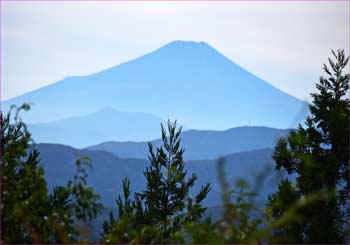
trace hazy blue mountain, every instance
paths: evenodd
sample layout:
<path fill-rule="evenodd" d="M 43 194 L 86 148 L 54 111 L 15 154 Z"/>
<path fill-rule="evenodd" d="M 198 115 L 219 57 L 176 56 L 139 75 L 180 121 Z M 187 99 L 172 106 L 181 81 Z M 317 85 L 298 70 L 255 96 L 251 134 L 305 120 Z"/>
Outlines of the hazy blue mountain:
<path fill-rule="evenodd" d="M 200 130 L 190 130 L 182 132 L 182 145 L 186 150 L 184 154 L 185 159 L 190 160 L 209 159 L 213 159 L 230 154 L 244 151 L 248 151 L 265 148 L 273 148 L 275 145 L 278 138 L 287 134 L 288 134 L 289 130 L 276 129 L 265 127 L 238 127 L 222 131 Z M 92 150 L 101 150 L 109 152 L 123 158 L 137 158 L 146 159 L 148 152 L 148 142 L 110 142 L 110 141 L 88 147 L 85 149 Z M 162 139 L 156 139 L 151 142 L 156 146 L 160 146 L 162 143 Z"/>
<path fill-rule="evenodd" d="M 144 187 L 145 183 L 143 172 L 146 166 L 148 166 L 148 160 L 136 159 L 124 159 L 107 152 L 99 151 L 80 150 L 67 146 L 55 144 L 37 144 L 36 146 L 40 153 L 41 162 L 45 170 L 45 176 L 48 181 L 50 190 L 53 186 L 65 184 L 73 175 L 75 170 L 75 160 L 80 156 L 87 156 L 91 158 L 93 162 L 93 168 L 89 173 L 89 184 L 94 187 L 96 191 L 102 195 L 103 203 L 109 207 L 115 207 L 115 197 L 122 192 L 122 179 L 126 177 L 130 178 L 132 189 L 137 192 Z M 241 177 L 254 182 L 259 173 L 263 170 L 268 174 L 265 167 L 272 168 L 273 162 L 271 158 L 272 149 L 263 149 L 254 151 L 233 154 L 226 157 L 225 172 L 230 183 L 234 183 L 234 180 Z M 213 187 L 205 203 L 209 206 L 215 206 L 220 205 L 220 188 L 217 176 L 217 166 L 215 160 L 186 161 L 186 168 L 189 174 L 195 171 L 198 175 L 198 182 L 196 186 L 196 191 L 198 191 L 201 185 L 210 182 Z M 271 175 L 265 184 L 259 182 L 257 186 L 261 188 L 261 193 L 260 197 L 265 196 L 276 188 L 277 175 Z"/>
<path fill-rule="evenodd" d="M 54 143 L 65 144 L 80 148 L 108 140 L 135 141 L 153 140 L 159 136 L 161 119 L 151 114 L 130 112 L 121 112 L 109 107 L 106 107 L 98 111 L 87 115 L 68 118 L 48 123 L 34 124 L 29 124 L 28 127 L 36 143 Z"/>
<path fill-rule="evenodd" d="M 35 148 L 39 149 L 41 162 L 44 167 L 45 172 L 45 176 L 48 182 L 50 190 L 55 186 L 64 184 L 73 177 L 76 168 L 75 166 L 75 162 L 79 157 L 88 156 L 93 162 L 93 169 L 89 173 L 89 184 L 94 187 L 99 194 L 103 196 L 103 202 L 109 206 L 113 206 L 117 194 L 121 193 L 121 182 L 124 177 L 127 177 L 133 180 L 132 187 L 136 189 L 142 188 L 144 184 L 142 174 L 147 162 L 146 160 L 134 159 L 122 159 L 117 157 L 111 153 L 100 151 L 96 151 L 80 150 L 69 146 L 56 144 L 36 144 Z"/>
<path fill-rule="evenodd" d="M 110 106 L 119 110 L 125 111 L 151 113 L 165 119 L 178 119 L 180 123 L 190 128 L 223 130 L 233 126 L 252 125 L 267 126 L 277 128 L 287 128 L 294 127 L 305 115 L 307 111 L 306 103 L 279 90 L 263 80 L 248 72 L 221 54 L 205 42 L 196 42 L 174 41 L 152 52 L 141 57 L 94 74 L 85 76 L 71 76 L 55 83 L 4 102 L 2 108 L 6 111 L 11 104 L 20 104 L 24 102 L 30 102 L 34 104 L 31 111 L 23 116 L 29 123 L 41 123 L 94 112 L 106 106 Z"/>

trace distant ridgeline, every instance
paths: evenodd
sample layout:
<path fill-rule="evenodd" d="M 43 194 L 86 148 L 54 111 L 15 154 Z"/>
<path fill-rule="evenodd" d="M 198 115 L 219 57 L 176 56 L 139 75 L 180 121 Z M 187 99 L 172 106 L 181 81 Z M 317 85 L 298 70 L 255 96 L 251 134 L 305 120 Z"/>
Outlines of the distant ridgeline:
<path fill-rule="evenodd" d="M 45 176 L 48 182 L 50 188 L 66 183 L 71 177 L 69 173 L 73 176 L 75 167 L 74 163 L 78 156 L 86 156 L 92 159 L 93 164 L 93 168 L 89 173 L 89 185 L 93 186 L 96 192 L 102 196 L 102 201 L 107 207 L 111 207 L 115 205 L 115 199 L 118 194 L 122 194 L 122 179 L 126 177 L 130 179 L 133 191 L 140 191 L 145 185 L 145 179 L 142 173 L 149 164 L 148 159 L 120 158 L 113 154 L 104 151 L 80 150 L 67 146 L 55 144 L 38 144 L 36 147 L 40 153 L 41 162 L 45 170 Z M 225 169 L 227 174 L 227 178 L 231 181 L 243 178 L 254 184 L 258 184 L 257 189 L 260 193 L 256 200 L 266 200 L 267 195 L 276 189 L 279 178 L 272 170 L 274 163 L 271 157 L 273 150 L 269 148 L 232 154 L 225 156 Z M 205 200 L 205 204 L 210 207 L 219 206 L 221 201 L 219 181 L 217 177 L 217 167 L 216 160 L 191 160 L 186 162 L 186 168 L 189 174 L 194 172 L 198 174 L 198 182 L 193 191 L 198 192 L 199 188 L 206 183 L 211 183 L 212 189 Z M 257 177 L 264 172 L 266 179 L 261 183 L 257 183 Z"/>
<path fill-rule="evenodd" d="M 271 155 L 278 138 L 287 135 L 290 130 L 275 129 L 264 127 L 239 127 L 223 131 L 212 131 L 190 130 L 182 133 L 182 146 L 185 150 L 184 157 L 186 161 L 186 167 L 189 173 L 196 172 L 199 178 L 198 182 L 204 184 L 208 182 L 212 183 L 212 190 L 205 201 L 210 206 L 220 205 L 220 199 L 216 160 L 220 157 L 224 157 L 226 161 L 226 168 L 229 178 L 234 180 L 241 176 L 255 183 L 257 175 L 265 171 L 268 184 L 260 186 L 263 191 L 260 196 L 262 200 L 276 188 L 278 177 L 269 175 L 267 169 L 271 170 L 274 164 Z M 67 173 L 74 173 L 74 162 L 79 157 L 85 156 L 90 157 L 93 163 L 93 168 L 89 176 L 89 182 L 103 198 L 103 202 L 108 206 L 114 205 L 116 193 L 121 194 L 121 181 L 125 176 L 131 179 L 133 190 L 140 190 L 144 187 L 145 181 L 143 174 L 145 167 L 149 165 L 148 156 L 148 142 L 106 142 L 101 144 L 91 146 L 80 150 L 69 146 L 58 144 L 36 144 L 40 154 L 41 162 L 44 166 L 46 178 L 50 187 L 65 183 L 70 177 Z M 155 148 L 161 146 L 161 139 L 151 141 Z"/>

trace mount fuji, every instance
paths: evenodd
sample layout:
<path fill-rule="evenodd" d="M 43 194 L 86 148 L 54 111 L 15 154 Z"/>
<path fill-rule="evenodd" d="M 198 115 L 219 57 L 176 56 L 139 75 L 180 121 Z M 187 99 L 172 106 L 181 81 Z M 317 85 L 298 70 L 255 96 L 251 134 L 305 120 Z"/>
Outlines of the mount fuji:
<path fill-rule="evenodd" d="M 205 42 L 181 41 L 174 41 L 158 49 L 145 55 L 94 74 L 83 76 L 73 76 L 1 103 L 4 112 L 13 104 L 19 105 L 24 102 L 33 103 L 32 109 L 22 116 L 28 123 L 45 123 L 93 113 L 106 107 L 111 107 L 124 112 L 140 112 L 154 115 L 165 120 L 169 118 L 177 121 L 188 128 L 201 129 L 222 130 L 243 125 L 266 126 L 276 128 L 293 128 L 305 117 L 308 112 L 306 103 L 282 91 L 247 71 L 217 51 Z"/>

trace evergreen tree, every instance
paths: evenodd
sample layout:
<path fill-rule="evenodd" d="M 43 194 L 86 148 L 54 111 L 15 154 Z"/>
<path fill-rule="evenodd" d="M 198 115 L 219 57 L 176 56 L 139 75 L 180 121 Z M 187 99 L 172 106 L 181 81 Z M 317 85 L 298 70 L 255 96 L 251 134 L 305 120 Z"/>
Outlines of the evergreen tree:
<path fill-rule="evenodd" d="M 300 125 L 296 131 L 292 131 L 287 138 L 281 138 L 278 142 L 273 157 L 276 163 L 276 168 L 285 170 L 296 177 L 296 185 L 294 186 L 287 181 L 281 183 L 278 192 L 270 196 L 268 208 L 273 220 L 281 219 L 287 211 L 292 209 L 298 218 L 293 220 L 287 227 L 283 224 L 279 224 L 274 231 L 274 242 L 319 243 L 344 243 L 346 238 L 346 231 L 349 227 L 347 222 L 349 218 L 349 190 L 350 185 L 349 176 L 349 114 L 350 108 L 349 97 L 349 74 L 344 74 L 344 70 L 350 58 L 346 58 L 343 49 L 336 52 L 332 51 L 335 60 L 329 59 L 329 65 L 324 65 L 325 77 L 321 77 L 316 86 L 318 92 L 312 94 L 313 102 L 309 107 L 311 115 L 306 119 L 305 125 Z M 297 208 L 293 207 L 293 201 Z"/>
<path fill-rule="evenodd" d="M 190 197 L 189 191 L 194 185 L 197 177 L 194 173 L 188 179 L 183 158 L 184 150 L 180 148 L 180 142 L 181 128 L 177 129 L 176 122 L 172 123 L 168 121 L 167 131 L 162 124 L 161 128 L 163 145 L 154 151 L 152 144 L 149 144 L 149 158 L 150 164 L 143 173 L 146 179 L 146 189 L 134 195 L 134 201 L 130 201 L 130 195 L 129 182 L 125 180 L 123 184 L 124 190 L 124 202 L 120 196 L 117 200 L 119 211 L 119 218 L 117 222 L 112 216 L 109 221 L 104 224 L 105 232 L 102 236 L 102 241 L 114 243 L 121 241 L 125 242 L 142 243 L 170 243 L 174 237 L 176 233 L 182 229 L 185 222 L 194 222 L 199 221 L 206 209 L 200 204 L 205 198 L 210 189 L 209 184 L 203 186 L 198 194 L 193 198 Z M 126 230 L 125 225 L 127 222 L 132 227 L 128 227 L 132 234 L 128 232 L 123 233 Z M 116 235 L 122 233 L 123 237 Z M 130 239 L 123 240 L 126 236 Z"/>
<path fill-rule="evenodd" d="M 286 179 L 281 181 L 278 187 L 278 191 L 274 193 L 268 197 L 269 207 L 266 213 L 270 216 L 280 219 L 277 219 L 269 225 L 272 226 L 273 231 L 273 235 L 270 241 L 273 244 L 281 243 L 282 244 L 290 243 L 293 244 L 300 244 L 304 242 L 303 233 L 304 235 L 304 228 L 301 224 L 301 220 L 303 217 L 303 213 L 300 212 L 300 205 L 297 205 L 300 198 L 300 193 L 296 189 L 296 188 L 290 180 Z"/>
<path fill-rule="evenodd" d="M 25 124 L 19 118 L 19 111 L 29 109 L 29 105 L 23 105 L 18 110 L 14 119 L 16 123 L 11 124 L 11 115 L 9 112 L 4 118 L 1 113 L 1 205 L 2 231 L 1 233 L 3 242 L 8 243 L 32 243 L 30 242 L 40 243 L 42 232 L 49 223 L 42 217 L 47 217 L 46 203 L 46 199 L 48 192 L 44 178 L 44 171 L 39 165 L 38 155 L 40 154 L 35 150 L 27 152 L 31 138 L 30 133 L 26 131 Z"/>
<path fill-rule="evenodd" d="M 75 220 L 88 220 L 94 218 L 103 206 L 98 202 L 99 196 L 95 194 L 91 188 L 86 186 L 86 180 L 87 176 L 85 168 L 88 164 L 86 159 L 81 159 L 76 162 L 77 166 L 77 171 L 75 175 L 74 180 L 69 182 L 66 186 L 55 187 L 51 194 L 48 193 L 47 184 L 44 178 L 44 171 L 39 162 L 39 153 L 32 144 L 31 136 L 26 127 L 25 123 L 20 119 L 19 114 L 20 110 L 29 110 L 29 105 L 25 104 L 18 108 L 15 117 L 11 117 L 11 111 L 5 116 L 1 115 L 1 233 L 2 243 L 71 243 L 77 241 L 79 233 L 75 224 Z"/>

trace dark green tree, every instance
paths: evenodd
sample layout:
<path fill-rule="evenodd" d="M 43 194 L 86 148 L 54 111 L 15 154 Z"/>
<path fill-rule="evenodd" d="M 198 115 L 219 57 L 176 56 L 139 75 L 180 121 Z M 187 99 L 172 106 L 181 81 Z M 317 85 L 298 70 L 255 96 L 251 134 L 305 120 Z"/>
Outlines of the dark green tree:
<path fill-rule="evenodd" d="M 27 153 L 31 139 L 31 135 L 26 129 L 25 125 L 19 118 L 19 111 L 29 109 L 29 105 L 22 105 L 18 110 L 13 119 L 10 113 L 4 116 L 1 114 L 1 205 L 2 230 L 1 234 L 3 242 L 8 243 L 29 243 L 33 242 L 38 243 L 41 241 L 42 231 L 48 226 L 47 215 L 47 200 L 48 192 L 44 176 L 44 171 L 39 165 L 39 154 L 35 149 Z M 10 123 L 12 119 L 14 123 Z"/>
<path fill-rule="evenodd" d="M 304 228 L 301 224 L 301 221 L 303 213 L 300 212 L 300 205 L 297 205 L 300 198 L 300 193 L 296 189 L 296 188 L 290 180 L 285 179 L 281 181 L 278 187 L 278 191 L 269 196 L 268 200 L 269 202 L 269 208 L 266 210 L 267 216 L 276 218 L 272 224 L 269 224 L 273 231 L 273 235 L 270 241 L 273 244 L 281 243 L 282 244 L 298 244 L 303 243 L 304 239 Z"/>
<path fill-rule="evenodd" d="M 76 161 L 77 171 L 73 180 L 69 182 L 66 186 L 56 186 L 51 194 L 48 193 L 47 184 L 44 178 L 44 171 L 39 162 L 39 153 L 35 148 L 31 139 L 31 135 L 27 130 L 25 123 L 20 119 L 19 114 L 20 110 L 29 110 L 29 105 L 25 104 L 17 109 L 15 116 L 11 116 L 11 111 L 4 116 L 1 114 L 1 220 L 1 238 L 4 243 L 70 243 L 77 242 L 79 233 L 75 222 L 78 220 L 89 220 L 93 218 L 100 212 L 102 205 L 98 202 L 99 196 L 95 194 L 91 188 L 87 186 L 87 178 L 86 167 L 90 166 L 88 160 L 83 158 Z"/>
<path fill-rule="evenodd" d="M 117 200 L 119 211 L 119 218 L 117 222 L 112 216 L 109 222 L 105 222 L 105 231 L 108 234 L 102 234 L 103 241 L 113 243 L 118 242 L 149 243 L 171 243 L 175 238 L 175 234 L 182 229 L 185 222 L 195 222 L 200 220 L 206 209 L 200 204 L 205 198 L 210 189 L 209 184 L 203 186 L 198 194 L 193 198 L 190 197 L 190 189 L 194 186 L 197 176 L 193 173 L 188 179 L 183 158 L 184 150 L 180 148 L 181 137 L 181 129 L 177 128 L 176 121 L 172 124 L 169 120 L 167 130 L 162 125 L 161 128 L 163 145 L 154 151 L 152 144 L 149 144 L 149 158 L 150 164 L 143 173 L 146 179 L 146 186 L 145 190 L 135 194 L 133 201 L 130 201 L 130 195 L 129 182 L 125 180 L 123 184 L 124 190 L 124 202 L 120 196 Z M 132 232 L 124 232 L 126 223 L 132 226 L 127 228 Z M 123 234 L 122 238 L 115 234 Z"/>
<path fill-rule="evenodd" d="M 140 232 L 137 229 L 141 227 L 138 224 L 139 221 L 135 218 L 136 216 L 136 205 L 135 201 L 131 199 L 131 195 L 130 182 L 126 177 L 123 181 L 123 199 L 121 196 L 117 196 L 118 218 L 116 219 L 111 211 L 108 222 L 105 220 L 103 224 L 103 230 L 101 234 L 101 239 L 103 243 L 114 243 L 121 244 L 132 243 L 136 243 L 135 240 Z"/>
<path fill-rule="evenodd" d="M 328 59 L 329 64 L 323 67 L 326 77 L 321 77 L 316 85 L 317 93 L 311 94 L 313 99 L 310 109 L 310 115 L 306 120 L 305 124 L 301 125 L 286 138 L 281 138 L 278 142 L 273 157 L 276 163 L 276 168 L 286 170 L 288 174 L 296 175 L 296 186 L 292 185 L 289 181 L 282 182 L 277 193 L 270 196 L 268 207 L 272 220 L 280 220 L 290 209 L 298 218 L 287 224 L 279 221 L 273 232 L 273 241 L 277 243 L 285 242 L 302 243 L 345 243 L 347 231 L 349 227 L 349 190 L 350 185 L 349 176 L 349 114 L 350 108 L 349 97 L 349 74 L 343 74 L 350 58 L 346 58 L 343 49 L 336 52 L 332 51 L 335 60 Z"/>

